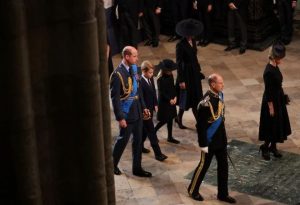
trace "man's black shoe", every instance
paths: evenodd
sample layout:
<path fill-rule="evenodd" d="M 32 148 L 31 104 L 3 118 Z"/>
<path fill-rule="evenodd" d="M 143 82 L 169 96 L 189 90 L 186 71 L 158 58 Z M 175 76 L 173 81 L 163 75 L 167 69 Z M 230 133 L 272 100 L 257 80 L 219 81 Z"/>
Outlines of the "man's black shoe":
<path fill-rule="evenodd" d="M 158 47 L 159 43 L 157 42 L 153 42 L 152 45 L 152 47 Z"/>
<path fill-rule="evenodd" d="M 239 53 L 240 54 L 244 54 L 246 52 L 246 48 L 240 48 Z"/>
<path fill-rule="evenodd" d="M 150 153 L 150 150 L 144 147 L 142 149 L 142 153 Z"/>
<path fill-rule="evenodd" d="M 197 46 L 202 46 L 204 41 L 203 40 L 202 38 L 197 44 Z"/>
<path fill-rule="evenodd" d="M 168 158 L 166 155 L 162 154 L 155 156 L 155 159 L 159 161 L 163 161 Z"/>
<path fill-rule="evenodd" d="M 133 175 L 141 177 L 152 177 L 152 174 L 151 173 L 146 171 L 142 169 L 141 170 L 135 171 L 133 171 Z"/>
<path fill-rule="evenodd" d="M 175 36 L 170 37 L 168 40 L 168 42 L 172 42 L 177 40 L 181 38 L 180 37 L 175 35 Z"/>
<path fill-rule="evenodd" d="M 237 45 L 230 45 L 223 50 L 225 51 L 230 51 L 238 47 Z"/>
<path fill-rule="evenodd" d="M 210 41 L 206 40 L 204 41 L 203 42 L 202 47 L 207 47 L 205 46 L 209 45 Z"/>
<path fill-rule="evenodd" d="M 144 43 L 144 46 L 150 46 L 152 43 L 153 42 L 149 39 L 145 41 L 147 42 Z"/>
<path fill-rule="evenodd" d="M 191 197 L 195 200 L 199 201 L 203 201 L 204 200 L 200 193 L 196 193 L 198 194 L 192 194 Z"/>
<path fill-rule="evenodd" d="M 236 203 L 236 200 L 232 197 L 228 195 L 229 196 L 222 197 L 218 197 L 218 200 L 233 204 Z"/>
<path fill-rule="evenodd" d="M 117 175 L 121 175 L 122 173 L 118 167 L 114 167 L 114 174 Z"/>
<path fill-rule="evenodd" d="M 177 140 L 172 137 L 173 138 L 168 138 L 167 141 L 171 143 L 178 144 L 181 142 Z"/>

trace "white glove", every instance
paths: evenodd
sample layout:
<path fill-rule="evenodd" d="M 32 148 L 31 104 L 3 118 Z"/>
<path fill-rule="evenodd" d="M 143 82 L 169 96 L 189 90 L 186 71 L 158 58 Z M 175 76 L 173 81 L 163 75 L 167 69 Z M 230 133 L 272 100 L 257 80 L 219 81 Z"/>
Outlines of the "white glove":
<path fill-rule="evenodd" d="M 206 152 L 204 153 L 208 153 L 208 147 L 200 147 L 201 151 Z"/>

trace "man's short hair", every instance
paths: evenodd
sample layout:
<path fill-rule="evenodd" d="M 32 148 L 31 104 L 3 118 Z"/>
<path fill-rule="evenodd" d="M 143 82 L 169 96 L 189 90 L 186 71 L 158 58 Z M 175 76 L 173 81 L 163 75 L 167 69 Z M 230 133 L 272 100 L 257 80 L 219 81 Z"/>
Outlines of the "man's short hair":
<path fill-rule="evenodd" d="M 215 73 L 210 75 L 209 74 L 208 81 L 208 85 L 211 86 L 212 84 L 212 83 L 216 82 L 219 76 L 219 75 Z"/>
<path fill-rule="evenodd" d="M 128 46 L 127 46 L 123 48 L 122 53 L 122 55 L 123 59 L 126 55 L 130 55 L 128 56 L 132 55 L 131 48 Z"/>

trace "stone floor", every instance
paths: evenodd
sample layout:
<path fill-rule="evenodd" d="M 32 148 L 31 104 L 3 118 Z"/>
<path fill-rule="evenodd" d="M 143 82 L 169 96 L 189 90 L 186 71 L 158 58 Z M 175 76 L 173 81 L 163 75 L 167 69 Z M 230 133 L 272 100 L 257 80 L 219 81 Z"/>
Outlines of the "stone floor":
<path fill-rule="evenodd" d="M 174 124 L 173 135 L 182 142 L 178 145 L 171 144 L 166 141 L 166 127 L 164 127 L 158 132 L 158 136 L 163 153 L 167 155 L 168 159 L 163 162 L 155 161 L 152 149 L 150 154 L 143 154 L 142 164 L 144 169 L 152 172 L 153 177 L 149 179 L 141 178 L 133 176 L 131 172 L 131 146 L 128 145 L 122 157 L 119 167 L 124 174 L 115 177 L 116 196 L 118 205 L 176 205 L 183 204 L 187 205 L 198 204 L 217 205 L 224 204 L 216 199 L 217 190 L 216 187 L 204 182 L 201 187 L 200 192 L 203 196 L 205 200 L 202 202 L 193 201 L 188 195 L 186 189 L 190 181 L 184 178 L 198 163 L 200 150 L 197 144 L 197 140 L 195 128 L 195 121 L 190 110 L 184 114 L 183 123 L 190 128 L 186 130 L 181 130 Z M 207 76 L 213 72 L 217 72 L 224 76 L 225 86 L 224 92 L 226 107 L 226 126 L 229 140 L 235 139 L 246 142 L 256 144 L 261 144 L 257 139 L 261 99 L 264 87 L 263 84 L 262 74 L 268 59 L 268 49 L 262 52 L 250 50 L 247 50 L 245 54 L 239 55 L 237 49 L 230 52 L 224 52 L 224 46 L 215 44 L 211 44 L 204 48 L 198 46 L 198 57 L 202 68 L 202 72 Z M 292 130 L 292 134 L 285 143 L 278 145 L 279 149 L 290 152 L 300 154 L 300 116 L 299 112 L 300 108 L 300 68 L 298 60 L 300 55 L 300 25 L 295 25 L 296 29 L 294 34 L 294 38 L 291 44 L 287 46 L 287 55 L 280 67 L 284 77 L 284 91 L 290 95 L 291 102 L 288 108 Z M 144 60 L 149 60 L 154 64 L 165 58 L 175 59 L 175 42 L 169 43 L 166 36 L 160 36 L 161 43 L 158 48 L 146 47 L 141 44 L 139 46 L 139 64 Z M 230 191 L 230 194 L 236 198 L 239 204 L 244 205 L 256 204 L 254 205 L 280 204 L 280 203 L 234 191 Z M 118 125 L 112 114 L 112 130 L 113 136 L 118 135 Z M 113 60 L 116 66 L 120 61 L 120 56 L 115 56 Z M 203 90 L 207 90 L 207 83 L 203 80 Z M 148 139 L 144 147 L 151 148 Z M 284 166 L 284 156 L 281 160 Z M 297 18 L 300 19 L 298 14 Z"/>

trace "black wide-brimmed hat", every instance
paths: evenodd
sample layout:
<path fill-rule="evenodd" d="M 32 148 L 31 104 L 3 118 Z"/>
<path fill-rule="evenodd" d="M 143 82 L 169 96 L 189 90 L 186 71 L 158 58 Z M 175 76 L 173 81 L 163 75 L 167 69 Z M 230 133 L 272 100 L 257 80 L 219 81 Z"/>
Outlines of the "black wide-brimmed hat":
<path fill-rule="evenodd" d="M 277 42 L 273 44 L 270 50 L 269 57 L 275 59 L 273 58 L 280 59 L 281 59 L 285 57 L 286 53 L 286 49 L 283 43 L 279 42 Z"/>
<path fill-rule="evenodd" d="M 156 76 L 157 74 L 160 70 L 165 71 L 172 71 L 177 69 L 178 68 L 178 64 L 173 61 L 174 60 L 169 59 L 165 59 L 163 60 L 157 65 L 155 67 L 154 75 Z"/>
<path fill-rule="evenodd" d="M 203 29 L 203 25 L 200 21 L 193 19 L 189 18 L 191 19 L 185 19 L 177 23 L 176 28 L 176 33 L 181 36 L 184 37 L 192 36 L 196 36 L 202 33 Z"/>

